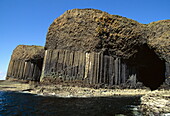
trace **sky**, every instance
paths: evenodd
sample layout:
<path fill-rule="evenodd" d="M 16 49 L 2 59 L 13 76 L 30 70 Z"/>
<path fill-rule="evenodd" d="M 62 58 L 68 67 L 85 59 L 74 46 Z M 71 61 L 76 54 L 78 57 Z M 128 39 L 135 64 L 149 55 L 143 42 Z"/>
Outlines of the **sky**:
<path fill-rule="evenodd" d="M 170 0 L 0 0 L 0 80 L 5 79 L 6 74 L 11 55 L 13 51 L 17 45 L 39 45 L 44 46 L 45 44 L 48 28 L 53 21 L 67 10 L 78 8 L 82 9 L 85 8 L 92 8 L 101 10 L 109 13 L 126 17 L 137 21 L 141 23 L 148 24 L 148 23 L 160 20 L 170 19 Z"/>

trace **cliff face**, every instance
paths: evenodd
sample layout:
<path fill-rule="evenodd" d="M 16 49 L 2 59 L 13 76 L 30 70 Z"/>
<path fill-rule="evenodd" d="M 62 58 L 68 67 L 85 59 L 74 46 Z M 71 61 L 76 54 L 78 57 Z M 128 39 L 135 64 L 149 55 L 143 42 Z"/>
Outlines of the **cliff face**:
<path fill-rule="evenodd" d="M 66 11 L 65 13 L 56 19 L 54 21 L 49 28 L 47 35 L 45 48 L 48 49 L 67 49 L 76 51 L 79 50 L 87 52 L 99 51 L 103 51 L 109 54 L 123 57 L 128 58 L 134 54 L 135 53 L 136 53 L 135 47 L 141 43 L 141 42 L 145 42 L 145 39 L 141 36 L 143 36 L 142 30 L 144 25 L 141 24 L 133 20 L 123 17 L 115 15 L 111 15 L 105 12 L 99 11 L 101 10 L 89 9 L 74 9 L 72 10 Z"/>
<path fill-rule="evenodd" d="M 15 48 L 11 57 L 10 63 L 9 63 L 7 75 L 7 79 L 12 77 L 13 78 L 24 80 L 39 81 L 40 76 L 41 74 L 43 58 L 44 58 L 44 47 L 38 46 L 37 46 L 20 45 Z"/>
<path fill-rule="evenodd" d="M 72 9 L 74 10 L 69 10 L 55 20 L 50 26 L 47 34 L 45 48 L 38 46 L 27 46 L 21 45 L 16 48 L 13 52 L 9 66 L 7 77 L 12 77 L 20 79 L 38 81 L 41 74 L 42 80 L 46 81 L 50 80 L 49 77 L 55 80 L 60 79 L 67 81 L 82 81 L 89 84 L 95 84 L 118 85 L 130 83 L 130 85 L 136 86 L 137 80 L 154 89 L 159 87 L 164 82 L 166 77 L 170 77 L 170 20 L 166 20 L 155 22 L 148 24 L 142 24 L 130 19 L 123 17 L 106 13 L 99 10 L 91 9 Z M 44 55 L 44 49 L 46 50 Z"/>
<path fill-rule="evenodd" d="M 14 50 L 12 56 L 11 55 L 11 60 L 22 60 L 31 61 L 35 61 L 41 59 L 45 58 L 44 57 L 44 47 L 40 46 L 31 45 L 33 46 L 25 45 L 18 45 Z"/>
<path fill-rule="evenodd" d="M 135 85 L 136 80 L 143 82 L 145 85 L 155 89 L 165 81 L 165 77 L 169 77 L 170 73 L 170 53 L 170 20 L 159 21 L 148 24 L 142 24 L 130 19 L 123 17 L 115 15 L 111 15 L 105 12 L 99 10 L 91 9 L 74 9 L 66 11 L 63 15 L 54 20 L 54 21 L 50 26 L 47 34 L 45 47 L 46 51 L 44 66 L 44 75 L 41 77 L 52 77 L 56 78 L 59 77 L 63 77 L 63 80 L 81 80 L 85 79 L 89 83 L 95 84 L 98 83 L 102 83 L 111 85 L 125 83 L 132 79 L 133 85 Z M 61 49 L 63 50 L 61 53 Z M 84 71 L 82 74 L 82 70 Z"/>
<path fill-rule="evenodd" d="M 160 57 L 164 59 L 168 62 L 170 62 L 170 20 L 163 20 L 161 21 L 153 22 L 147 25 L 148 31 L 147 36 L 148 34 L 148 43 L 151 47 L 155 49 L 155 51 Z"/>
<path fill-rule="evenodd" d="M 111 15 L 105 12 L 99 10 L 91 9 L 74 9 L 66 11 L 63 15 L 54 20 L 54 21 L 50 26 L 47 35 L 45 49 L 70 49 L 68 50 L 91 52 L 96 51 L 94 52 L 102 51 L 109 55 L 121 57 L 125 59 L 129 58 L 138 52 L 138 48 L 145 43 L 147 43 L 149 47 L 155 49 L 155 52 L 162 58 L 169 62 L 170 62 L 170 53 L 169 55 L 170 47 L 170 41 L 169 37 L 170 31 L 170 20 L 160 21 L 148 24 L 148 25 L 141 24 L 133 20 L 123 17 L 115 15 Z"/>

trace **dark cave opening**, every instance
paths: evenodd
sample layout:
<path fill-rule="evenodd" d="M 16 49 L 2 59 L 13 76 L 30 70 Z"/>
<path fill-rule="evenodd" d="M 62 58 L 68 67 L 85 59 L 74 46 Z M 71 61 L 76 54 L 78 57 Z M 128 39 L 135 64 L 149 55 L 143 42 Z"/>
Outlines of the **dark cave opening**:
<path fill-rule="evenodd" d="M 33 80 L 34 81 L 40 82 L 38 81 L 40 81 L 40 77 L 42 72 L 43 62 L 44 59 L 42 57 L 41 59 L 31 60 L 31 64 L 32 62 L 35 66 L 32 73 L 34 74 L 32 74 Z"/>
<path fill-rule="evenodd" d="M 43 64 L 43 60 L 45 59 L 42 58 L 37 61 L 37 66 L 39 69 L 39 74 L 37 78 L 37 81 L 40 81 L 40 77 L 42 72 Z"/>
<path fill-rule="evenodd" d="M 140 47 L 139 46 L 138 52 L 135 56 L 133 60 L 134 61 L 137 68 L 137 77 L 138 81 L 144 82 L 143 83 L 144 85 L 148 87 L 152 90 L 158 89 L 159 86 L 164 82 L 165 78 L 165 61 L 160 59 L 153 50 L 148 47 L 148 45 L 144 44 L 146 45 L 144 45 Z"/>

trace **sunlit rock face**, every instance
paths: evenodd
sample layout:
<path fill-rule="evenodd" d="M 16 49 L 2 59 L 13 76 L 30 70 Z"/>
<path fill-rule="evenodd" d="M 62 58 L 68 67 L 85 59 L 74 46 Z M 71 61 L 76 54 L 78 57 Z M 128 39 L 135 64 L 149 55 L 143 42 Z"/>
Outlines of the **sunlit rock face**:
<path fill-rule="evenodd" d="M 45 49 L 66 49 L 76 51 L 97 52 L 101 51 L 105 52 L 110 55 L 120 56 L 126 58 L 128 58 L 137 52 L 135 47 L 143 43 L 145 43 L 144 34 L 142 30 L 144 27 L 144 25 L 130 19 L 116 15 L 111 15 L 105 12 L 99 10 L 91 9 L 72 9 L 74 10 L 69 10 L 67 11 L 62 15 L 56 19 L 54 21 L 50 26 L 47 35 Z"/>
<path fill-rule="evenodd" d="M 45 48 L 50 55 L 50 50 L 56 52 L 57 49 L 62 49 L 64 52 L 57 52 L 63 54 L 67 50 L 67 56 L 69 50 L 76 52 L 76 51 L 81 52 L 86 54 L 78 56 L 74 55 L 71 60 L 75 59 L 80 60 L 83 56 L 85 60 L 84 68 L 85 72 L 80 78 L 85 77 L 90 80 L 89 83 L 93 83 L 92 79 L 95 82 L 108 84 L 110 83 L 115 84 L 119 84 L 128 82 L 129 80 L 133 82 L 137 80 L 138 81 L 143 82 L 144 85 L 149 87 L 152 89 L 156 89 L 168 78 L 170 73 L 169 68 L 170 56 L 169 51 L 170 53 L 170 20 L 166 20 L 154 22 L 149 24 L 142 24 L 130 19 L 116 15 L 112 15 L 102 11 L 94 9 L 75 9 L 66 11 L 63 15 L 54 20 L 54 22 L 49 27 L 47 35 Z M 59 73 L 58 67 L 53 65 L 52 72 L 53 77 L 54 75 Z M 95 61 L 102 65 L 97 67 L 97 68 L 101 73 L 96 75 L 95 69 L 97 64 L 93 64 Z M 51 56 L 46 59 L 51 59 L 56 56 L 51 51 Z M 108 69 L 112 68 L 113 70 L 110 74 Z M 91 77 L 90 75 L 95 73 L 95 76 Z M 104 58 L 109 55 L 110 59 Z M 57 65 L 60 61 L 55 61 Z M 100 78 L 104 82 L 99 82 Z M 65 77 L 69 76 L 64 74 L 63 76 Z M 91 58 L 92 61 L 86 60 Z M 47 62 L 48 67 L 49 66 L 49 62 Z M 78 63 L 76 67 L 80 66 Z M 97 80 L 91 78 L 95 77 Z M 87 70 L 88 69 L 92 69 L 91 71 Z M 107 76 L 105 73 L 109 73 Z M 103 69 L 100 68 L 103 66 Z M 94 69 L 91 67 L 95 67 Z M 109 65 L 112 64 L 113 66 Z M 87 57 L 90 56 L 90 58 Z"/>
<path fill-rule="evenodd" d="M 142 84 L 152 89 L 156 89 L 164 82 L 168 85 L 170 74 L 170 20 L 165 20 L 149 23 L 151 24 L 143 24 L 128 18 L 116 15 L 112 15 L 102 11 L 94 9 L 74 9 L 67 11 L 59 17 L 55 19 L 48 29 L 45 46 L 44 48 L 39 46 L 26 46 L 22 45 L 17 47 L 14 51 L 10 62 L 7 77 L 11 77 L 28 80 L 39 80 L 41 74 L 41 80 L 52 82 L 56 80 L 73 82 L 76 81 L 93 85 L 116 86 L 118 85 L 122 87 L 136 88 Z"/>
<path fill-rule="evenodd" d="M 149 47 L 155 51 L 159 56 L 164 59 L 168 62 L 170 62 L 170 53 L 169 55 L 170 47 L 170 20 L 164 20 L 155 22 L 148 24 L 142 24 L 130 19 L 116 15 L 112 15 L 102 11 L 94 9 L 72 9 L 74 10 L 69 10 L 56 19 L 54 21 L 50 26 L 48 30 L 46 41 L 45 49 L 65 49 L 77 51 L 88 51 L 86 52 L 97 51 L 95 52 L 102 51 L 107 52 L 107 54 L 115 56 L 119 56 L 123 58 L 128 58 L 134 55 L 138 51 L 137 47 L 146 43 L 147 43 Z"/>
<path fill-rule="evenodd" d="M 11 58 L 8 69 L 7 75 L 7 79 L 12 78 L 18 79 L 21 80 L 38 81 L 40 81 L 39 80 L 41 73 L 43 61 L 44 55 L 44 47 L 38 46 L 37 46 L 20 45 L 15 48 L 11 57 Z"/>

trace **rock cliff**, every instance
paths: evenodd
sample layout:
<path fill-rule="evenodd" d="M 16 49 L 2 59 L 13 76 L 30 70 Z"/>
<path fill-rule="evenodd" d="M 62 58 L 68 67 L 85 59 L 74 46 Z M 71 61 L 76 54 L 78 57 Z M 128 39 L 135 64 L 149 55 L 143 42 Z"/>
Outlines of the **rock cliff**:
<path fill-rule="evenodd" d="M 131 19 L 116 15 L 112 15 L 102 11 L 94 9 L 72 9 L 74 10 L 69 10 L 59 17 L 50 25 L 46 38 L 46 43 L 44 48 L 39 46 L 29 46 L 21 45 L 16 48 L 13 52 L 9 66 L 7 77 L 12 77 L 27 80 L 34 80 L 39 81 L 41 74 L 41 79 L 48 80 L 50 76 L 54 80 L 61 79 L 65 81 L 83 81 L 89 84 L 97 84 L 116 85 L 127 84 L 135 86 L 138 81 L 143 82 L 145 86 L 147 86 L 153 89 L 157 89 L 163 82 L 169 79 L 170 75 L 170 20 L 165 20 L 149 23 L 151 24 L 142 24 Z M 44 49 L 46 50 L 44 55 Z"/>
<path fill-rule="evenodd" d="M 49 27 L 46 39 L 45 50 L 47 50 L 45 58 L 44 67 L 44 75 L 42 76 L 64 77 L 64 80 L 67 79 L 79 80 L 86 79 L 88 83 L 103 83 L 112 85 L 117 84 L 126 83 L 129 77 L 134 79 L 133 82 L 136 82 L 136 80 L 143 82 L 145 86 L 148 86 L 153 89 L 157 88 L 164 82 L 165 78 L 170 76 L 170 53 L 170 20 L 165 20 L 149 23 L 151 24 L 142 24 L 130 19 L 116 15 L 112 15 L 102 11 L 94 9 L 75 9 L 66 11 L 63 15 L 54 20 L 54 22 Z M 84 72 L 78 70 L 80 66 Z M 66 57 L 70 54 L 74 54 L 70 57 Z M 70 60 L 74 62 L 68 63 L 66 62 Z M 71 69 L 71 73 L 67 71 Z"/>
<path fill-rule="evenodd" d="M 147 43 L 151 49 L 154 49 L 157 54 L 162 58 L 169 62 L 170 62 L 170 40 L 169 36 L 170 32 L 170 20 L 159 21 L 148 24 L 142 24 L 130 19 L 116 15 L 111 15 L 105 12 L 99 10 L 91 9 L 74 9 L 66 11 L 63 15 L 54 20 L 54 21 L 50 26 L 47 35 L 45 49 L 67 49 L 76 51 L 79 50 L 89 52 L 96 51 L 94 52 L 103 51 L 107 54 L 114 56 L 113 55 L 127 59 L 134 55 L 138 50 L 139 46 L 143 45 L 143 44 Z"/>
<path fill-rule="evenodd" d="M 21 80 L 39 81 L 39 80 L 41 73 L 44 55 L 44 47 L 38 46 L 37 46 L 20 45 L 15 48 L 11 57 L 10 63 L 9 63 L 7 75 L 7 79 L 10 78 L 15 78 Z"/>
<path fill-rule="evenodd" d="M 147 37 L 148 43 L 151 47 L 151 48 L 155 49 L 155 51 L 160 57 L 164 59 L 168 62 L 170 62 L 170 20 L 163 20 L 161 21 L 153 22 L 147 25 L 148 32 L 147 33 Z"/>
<path fill-rule="evenodd" d="M 14 50 L 12 56 L 11 55 L 11 60 L 20 60 L 33 61 L 41 59 L 45 58 L 44 57 L 44 47 L 40 46 L 31 45 L 33 46 L 25 45 L 18 45 Z"/>

